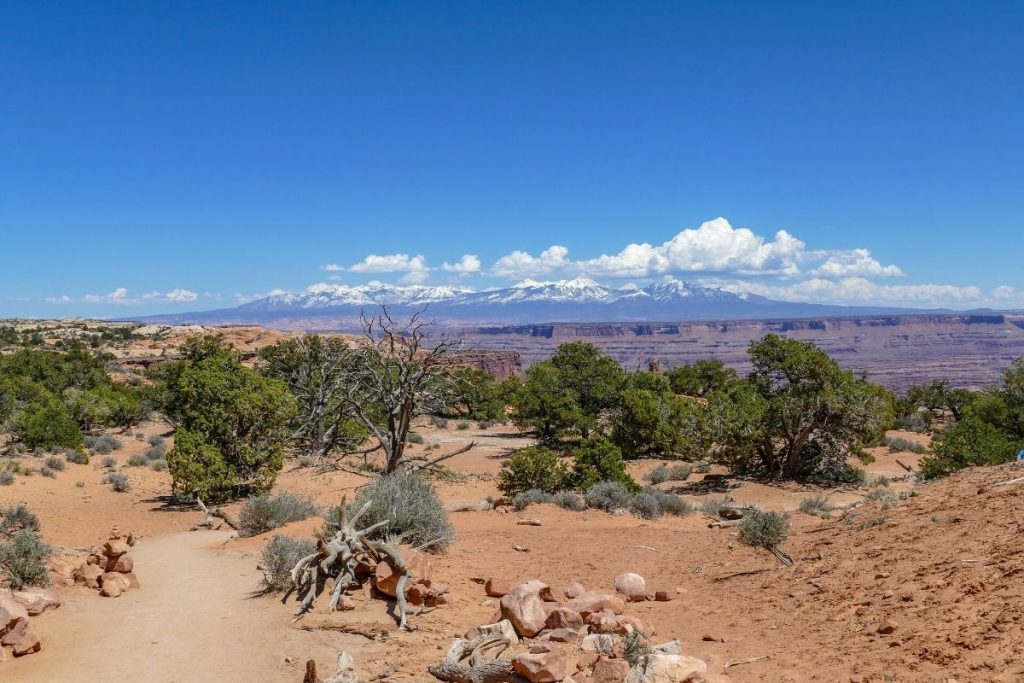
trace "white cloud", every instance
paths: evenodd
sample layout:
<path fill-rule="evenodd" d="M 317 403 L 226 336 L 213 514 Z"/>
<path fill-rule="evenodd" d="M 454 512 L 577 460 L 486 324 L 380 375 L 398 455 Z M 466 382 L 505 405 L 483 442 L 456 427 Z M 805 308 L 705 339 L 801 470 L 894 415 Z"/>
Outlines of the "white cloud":
<path fill-rule="evenodd" d="M 131 296 L 128 289 L 124 287 L 119 287 L 106 294 L 87 294 L 82 297 L 82 301 L 86 303 L 112 305 L 134 305 L 142 303 L 161 303 L 170 304 L 194 302 L 200 297 L 196 292 L 182 288 L 176 288 L 166 292 L 154 291 L 146 292 L 136 296 Z M 56 302 L 65 303 L 62 300 Z"/>
<path fill-rule="evenodd" d="M 824 262 L 810 273 L 815 276 L 832 277 L 862 276 L 867 277 L 900 277 L 905 274 L 899 267 L 894 265 L 884 266 L 872 256 L 870 250 L 859 248 L 843 251 L 821 252 L 829 256 Z"/>
<path fill-rule="evenodd" d="M 344 267 L 336 263 L 326 264 L 321 266 L 321 269 L 328 272 L 334 272 L 343 271 Z"/>
<path fill-rule="evenodd" d="M 490 270 L 491 274 L 497 277 L 517 280 L 546 275 L 567 267 L 570 263 L 567 258 L 568 250 L 565 246 L 555 245 L 545 250 L 537 257 L 520 250 L 514 251 L 498 259 Z"/>
<path fill-rule="evenodd" d="M 428 271 L 425 257 L 421 255 L 411 256 L 401 253 L 382 255 L 368 255 L 360 262 L 349 267 L 348 271 L 363 273 L 407 272 Z"/>
<path fill-rule="evenodd" d="M 195 292 L 182 288 L 176 288 L 167 293 L 165 297 L 168 301 L 176 303 L 197 301 L 198 296 Z"/>
<path fill-rule="evenodd" d="M 821 278 L 813 278 L 789 284 L 775 284 L 747 281 L 734 281 L 730 282 L 706 281 L 734 292 L 748 292 L 778 300 L 836 304 L 879 305 L 913 307 L 953 307 L 960 308 L 986 305 L 992 299 L 978 287 L 937 284 L 896 285 L 876 283 L 862 277 L 849 277 L 836 280 Z"/>
<path fill-rule="evenodd" d="M 460 275 L 468 275 L 480 272 L 482 264 L 480 259 L 477 255 L 471 254 L 464 254 L 459 261 L 453 264 L 446 262 L 443 263 L 442 270 Z"/>
<path fill-rule="evenodd" d="M 43 300 L 47 303 L 58 304 L 63 304 L 72 303 L 72 298 L 65 294 L 64 295 L 47 297 Z"/>
<path fill-rule="evenodd" d="M 135 301 L 128 299 L 128 290 L 123 287 L 119 287 L 109 293 L 100 295 L 94 294 L 86 294 L 83 298 L 84 302 L 91 303 L 114 304 L 122 304 L 135 303 Z"/>

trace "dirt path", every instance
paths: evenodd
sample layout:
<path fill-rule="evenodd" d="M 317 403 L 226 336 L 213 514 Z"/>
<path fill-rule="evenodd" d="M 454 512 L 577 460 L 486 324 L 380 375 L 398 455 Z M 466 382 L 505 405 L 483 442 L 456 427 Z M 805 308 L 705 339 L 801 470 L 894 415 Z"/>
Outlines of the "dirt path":
<path fill-rule="evenodd" d="M 65 602 L 59 610 L 36 619 L 36 627 L 44 643 L 43 653 L 4 664 L 4 679 L 43 683 L 78 680 L 85 671 L 90 679 L 109 681 L 147 681 L 153 683 L 191 683 L 202 680 L 231 681 L 299 681 L 303 662 L 312 655 L 325 666 L 334 659 L 340 646 L 337 637 L 329 639 L 289 628 L 288 610 L 271 598 L 250 598 L 248 593 L 259 580 L 255 557 L 217 548 L 229 535 L 221 532 L 188 532 L 147 539 L 133 551 L 142 588 L 115 599 L 102 599 L 94 592 L 79 587 L 61 592 Z"/>

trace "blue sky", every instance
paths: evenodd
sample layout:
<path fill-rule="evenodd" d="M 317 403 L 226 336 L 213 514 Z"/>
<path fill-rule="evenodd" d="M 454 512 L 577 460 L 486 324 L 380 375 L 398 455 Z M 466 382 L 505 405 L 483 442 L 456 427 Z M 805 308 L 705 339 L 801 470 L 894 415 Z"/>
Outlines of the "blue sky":
<path fill-rule="evenodd" d="M 499 287 L 525 277 L 548 279 L 587 275 L 616 286 L 676 276 L 783 298 L 844 303 L 1024 307 L 1024 164 L 1024 4 L 1007 2 L 762 3 L 758 2 L 275 3 L 167 3 L 2 3 L 0 23 L 0 316 L 110 316 L 222 307 L 278 289 L 296 291 L 318 282 L 355 284 L 373 280 Z"/>

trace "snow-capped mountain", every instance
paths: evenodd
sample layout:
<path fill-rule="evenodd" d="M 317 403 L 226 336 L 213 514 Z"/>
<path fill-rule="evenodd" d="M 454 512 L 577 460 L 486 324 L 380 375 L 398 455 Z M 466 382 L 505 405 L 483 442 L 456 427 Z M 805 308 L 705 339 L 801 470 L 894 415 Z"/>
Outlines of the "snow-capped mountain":
<path fill-rule="evenodd" d="M 358 322 L 360 312 L 371 312 L 378 305 L 387 304 L 396 316 L 425 309 L 428 317 L 452 325 L 498 325 L 553 322 L 619 322 L 787 318 L 837 315 L 886 314 L 897 310 L 882 308 L 856 308 L 773 301 L 753 294 L 741 294 L 678 280 L 668 280 L 642 288 L 614 289 L 587 278 L 545 282 L 527 280 L 506 288 L 479 291 L 453 286 L 398 285 L 375 282 L 361 285 L 316 284 L 299 293 L 278 292 L 232 309 L 149 317 L 151 322 L 266 323 L 300 329 L 304 327 L 349 327 Z"/>

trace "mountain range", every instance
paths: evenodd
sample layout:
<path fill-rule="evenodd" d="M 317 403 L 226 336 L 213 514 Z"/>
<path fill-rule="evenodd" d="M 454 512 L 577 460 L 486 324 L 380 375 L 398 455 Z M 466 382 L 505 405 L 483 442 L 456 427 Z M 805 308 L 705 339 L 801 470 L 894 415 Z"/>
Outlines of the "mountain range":
<path fill-rule="evenodd" d="M 397 285 L 377 283 L 358 285 L 317 284 L 299 293 L 277 293 L 228 309 L 159 315 L 142 318 L 145 322 L 224 324 L 270 324 L 287 329 L 343 329 L 357 325 L 361 312 L 372 313 L 377 306 L 385 304 L 396 316 L 425 308 L 428 317 L 449 325 L 475 325 L 556 322 L 612 322 L 757 319 L 909 313 L 909 309 L 840 306 L 776 301 L 752 294 L 738 293 L 679 280 L 669 280 L 641 288 L 613 289 L 586 277 L 546 282 L 527 280 L 507 288 L 478 291 L 455 286 Z"/>

